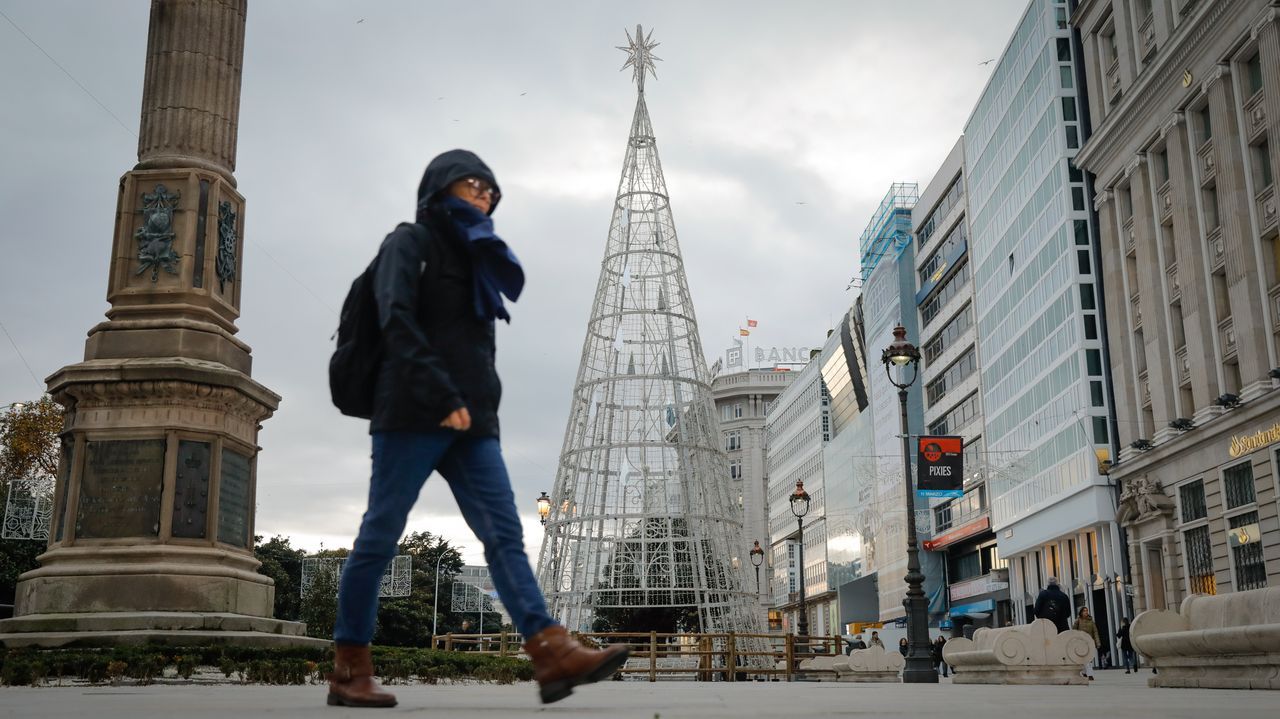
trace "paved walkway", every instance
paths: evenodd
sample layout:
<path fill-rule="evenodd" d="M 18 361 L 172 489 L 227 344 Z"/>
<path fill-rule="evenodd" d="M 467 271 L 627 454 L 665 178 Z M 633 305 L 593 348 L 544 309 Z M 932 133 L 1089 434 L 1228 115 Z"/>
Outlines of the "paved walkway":
<path fill-rule="evenodd" d="M 144 719 L 148 718 L 215 719 L 265 717 L 284 719 L 399 716 L 483 718 L 540 716 L 601 717 L 608 719 L 740 719 L 802 717 L 909 717 L 1019 719 L 1077 719 L 1092 716 L 1120 719 L 1167 717 L 1248 719 L 1279 716 L 1280 693 L 1257 691 L 1153 689 L 1146 687 L 1147 672 L 1128 676 L 1116 671 L 1099 671 L 1097 681 L 1086 687 L 1006 687 L 1002 686 L 799 683 L 608 682 L 579 689 L 572 697 L 547 707 L 538 704 L 533 684 L 502 686 L 479 684 L 395 687 L 401 703 L 395 709 L 376 711 L 324 707 L 325 688 L 318 686 L 192 686 L 0 688 L 0 716 L 22 719 Z"/>

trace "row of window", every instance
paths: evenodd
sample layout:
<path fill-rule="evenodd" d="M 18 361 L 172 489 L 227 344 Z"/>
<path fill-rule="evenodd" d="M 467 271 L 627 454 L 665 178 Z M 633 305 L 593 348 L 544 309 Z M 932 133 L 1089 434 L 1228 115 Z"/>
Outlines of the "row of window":
<path fill-rule="evenodd" d="M 947 258 L 958 248 L 968 240 L 967 224 L 963 216 L 956 224 L 926 262 L 918 270 L 919 280 L 922 287 L 933 280 L 935 273 L 944 271 Z"/>
<path fill-rule="evenodd" d="M 973 324 L 973 308 L 971 303 L 967 303 L 935 336 L 925 343 L 922 352 L 926 368 L 930 365 L 955 344 Z"/>
<path fill-rule="evenodd" d="M 1217 590 L 1208 520 L 1208 508 L 1204 480 L 1198 479 L 1179 487 L 1179 512 L 1182 525 L 1207 520 L 1203 524 L 1183 530 L 1184 558 L 1190 591 L 1203 594 L 1215 594 Z M 1235 572 L 1235 592 L 1267 587 L 1267 576 L 1261 541 L 1229 541 Z M 1224 511 L 1229 512 L 1246 508 L 1256 503 L 1256 490 L 1251 460 L 1223 469 L 1222 488 Z M 1257 539 L 1259 515 L 1256 510 L 1241 512 L 1226 518 L 1228 530 L 1238 530 Z M 1280 463 L 1280 452 L 1276 452 L 1275 461 Z"/>
<path fill-rule="evenodd" d="M 949 389 L 953 388 L 975 373 L 976 369 L 976 355 L 975 348 L 971 346 L 937 378 L 928 384 L 927 389 L 928 406 L 932 407 L 945 396 Z"/>
<path fill-rule="evenodd" d="M 921 308 L 922 323 L 926 325 L 930 323 L 947 303 L 964 289 L 969 279 L 969 263 L 965 260 L 946 283 L 929 298 Z"/>
<path fill-rule="evenodd" d="M 956 526 L 962 526 L 972 520 L 977 518 L 987 510 L 986 491 L 986 484 L 979 484 L 964 492 L 963 496 L 940 505 L 934 509 L 935 519 L 935 532 L 941 532 Z"/>
<path fill-rule="evenodd" d="M 927 244 L 937 228 L 939 222 L 945 219 L 950 210 L 962 201 L 964 194 L 963 176 L 958 175 L 953 181 L 938 203 L 920 228 L 917 234 L 918 247 L 922 248 Z"/>
<path fill-rule="evenodd" d="M 950 411 L 929 426 L 929 432 L 933 435 L 947 435 L 956 433 L 978 415 L 979 409 L 978 393 L 974 392 L 959 403 Z"/>

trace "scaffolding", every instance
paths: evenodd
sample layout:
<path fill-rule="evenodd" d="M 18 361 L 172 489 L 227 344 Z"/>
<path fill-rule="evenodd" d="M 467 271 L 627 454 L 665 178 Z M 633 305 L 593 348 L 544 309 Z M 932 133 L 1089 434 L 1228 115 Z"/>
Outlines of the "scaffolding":
<path fill-rule="evenodd" d="M 912 212 L 919 199 L 918 183 L 893 183 L 875 212 L 859 240 L 860 260 L 859 278 L 853 284 L 865 282 L 882 259 L 887 256 L 896 258 L 909 243 L 912 232 Z"/>
<path fill-rule="evenodd" d="M 741 513 L 728 488 L 729 475 L 693 307 L 643 88 L 644 72 L 652 72 L 652 40 L 637 28 L 626 67 L 634 68 L 638 94 L 599 279 L 586 334 L 538 563 L 538 577 L 554 617 L 573 630 L 597 632 L 605 617 L 639 616 L 639 610 L 667 608 L 685 620 L 681 630 L 704 632 L 758 632 L 762 623 L 736 556 L 744 547 Z"/>

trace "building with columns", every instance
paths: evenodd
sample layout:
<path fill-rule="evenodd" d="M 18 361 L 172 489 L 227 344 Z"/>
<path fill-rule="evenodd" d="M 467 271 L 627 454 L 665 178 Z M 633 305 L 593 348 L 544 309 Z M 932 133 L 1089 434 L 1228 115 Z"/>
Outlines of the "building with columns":
<path fill-rule="evenodd" d="M 1127 531 L 1134 610 L 1174 607 L 1188 594 L 1236 591 L 1280 584 L 1280 531 L 1277 514 L 1280 414 L 1280 258 L 1274 169 L 1280 162 L 1280 7 L 1262 0 L 1084 0 L 1071 16 L 1083 39 L 1093 134 L 1075 159 L 1096 178 L 1096 201 L 1120 452 L 1110 478 L 1121 486 L 1120 515 Z"/>

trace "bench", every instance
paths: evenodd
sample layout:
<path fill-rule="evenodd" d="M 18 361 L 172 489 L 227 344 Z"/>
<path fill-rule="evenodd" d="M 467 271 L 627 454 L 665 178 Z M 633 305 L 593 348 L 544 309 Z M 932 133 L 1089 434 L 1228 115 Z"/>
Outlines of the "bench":
<path fill-rule="evenodd" d="M 853 650 L 850 655 L 834 659 L 833 666 L 837 673 L 838 681 L 867 683 L 874 682 L 899 682 L 901 673 L 905 664 L 905 659 L 898 651 L 888 652 L 878 646 L 872 646 L 866 649 Z"/>
<path fill-rule="evenodd" d="M 1059 633 L 1051 620 L 1037 619 L 1030 624 L 1003 628 L 979 628 L 971 639 L 953 638 L 944 645 L 943 658 L 954 670 L 953 684 L 1022 684 L 1085 685 L 1087 680 L 1082 674 L 1082 668 L 1093 656 L 1095 647 L 1092 637 L 1083 631 L 1071 630 Z"/>
<path fill-rule="evenodd" d="M 1188 687 L 1242 689 L 1280 689 L 1280 588 L 1264 588 L 1214 596 L 1193 595 L 1185 599 L 1178 610 L 1152 610 L 1141 613 L 1131 625 L 1130 636 L 1135 649 L 1147 657 L 1158 672 L 1148 680 L 1151 687 Z"/>

